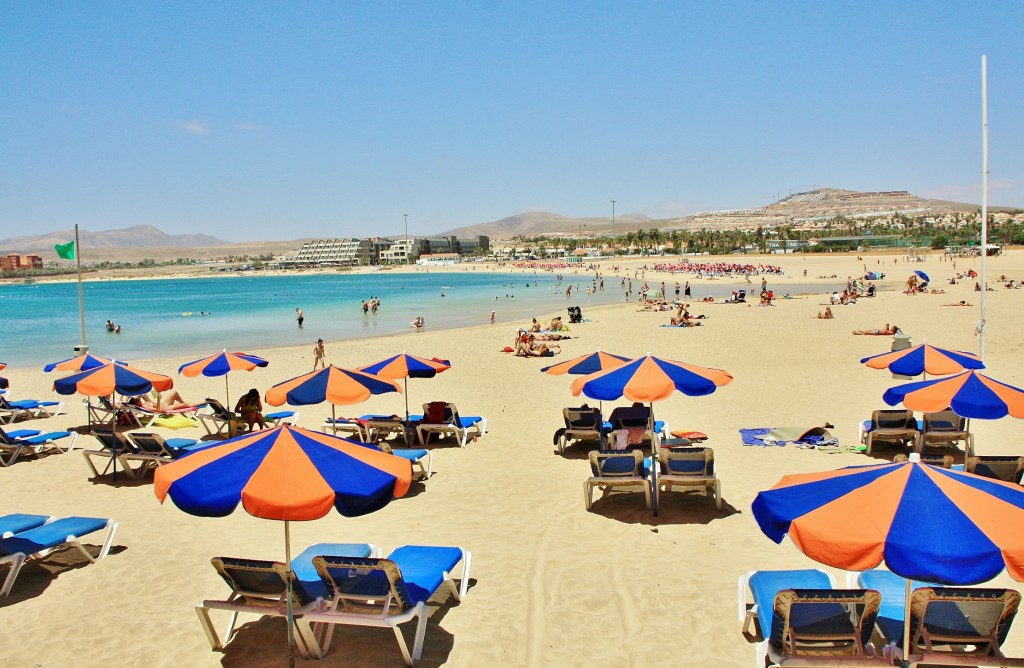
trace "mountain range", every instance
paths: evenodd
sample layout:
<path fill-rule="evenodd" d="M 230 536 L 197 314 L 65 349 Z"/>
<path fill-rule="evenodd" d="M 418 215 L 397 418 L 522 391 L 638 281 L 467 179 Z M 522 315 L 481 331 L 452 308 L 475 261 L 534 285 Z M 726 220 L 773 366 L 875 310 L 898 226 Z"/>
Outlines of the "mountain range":
<path fill-rule="evenodd" d="M 193 248 L 228 245 L 228 242 L 207 235 L 193 234 L 169 235 L 151 225 L 138 225 L 123 229 L 94 232 L 79 230 L 79 241 L 82 249 L 170 247 L 175 248 Z M 12 249 L 19 252 L 26 252 L 47 250 L 52 252 L 56 244 L 64 244 L 74 240 L 74 229 L 67 229 L 41 235 L 12 237 L 0 240 L 0 249 Z"/>

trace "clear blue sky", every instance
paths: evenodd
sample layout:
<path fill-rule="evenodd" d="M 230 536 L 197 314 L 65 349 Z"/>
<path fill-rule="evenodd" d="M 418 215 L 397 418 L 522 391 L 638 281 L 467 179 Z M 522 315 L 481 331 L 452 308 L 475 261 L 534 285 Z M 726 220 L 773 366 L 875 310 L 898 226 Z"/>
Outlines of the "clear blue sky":
<path fill-rule="evenodd" d="M 573 216 L 609 216 L 613 198 L 617 211 L 666 218 L 703 210 L 759 206 L 784 193 L 825 185 L 861 190 L 906 189 L 920 195 L 981 202 L 980 55 L 988 54 L 991 205 L 1024 206 L 1024 2 L 496 2 L 28 2 L 0 0 L 0 238 L 70 228 L 75 222 L 92 232 L 150 223 L 169 233 L 206 233 L 231 241 L 402 233 L 405 212 L 411 234 L 425 234 L 538 209 Z"/>

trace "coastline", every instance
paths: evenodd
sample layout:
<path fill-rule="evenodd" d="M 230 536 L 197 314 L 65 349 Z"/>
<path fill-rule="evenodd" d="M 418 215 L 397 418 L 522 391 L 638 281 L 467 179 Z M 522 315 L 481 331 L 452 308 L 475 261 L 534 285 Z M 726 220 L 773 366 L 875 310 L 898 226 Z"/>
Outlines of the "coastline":
<path fill-rule="evenodd" d="M 368 364 L 401 351 L 453 360 L 452 369 L 432 379 L 409 380 L 410 409 L 430 400 L 454 401 L 463 414 L 487 416 L 489 433 L 464 449 L 445 444 L 434 448 L 434 477 L 378 513 L 348 520 L 332 512 L 320 520 L 292 524 L 292 552 L 316 542 L 369 541 L 390 549 L 403 544 L 461 545 L 473 551 L 472 587 L 462 604 L 445 606 L 428 625 L 422 665 L 476 666 L 489 661 L 518 666 L 636 663 L 667 664 L 665 638 L 687 634 L 677 645 L 691 665 L 748 666 L 755 647 L 739 633 L 735 603 L 737 575 L 753 569 L 819 567 L 786 542 L 777 546 L 759 532 L 749 512 L 753 497 L 786 475 L 891 459 L 895 449 L 880 449 L 877 459 L 846 452 L 834 454 L 787 447 L 743 447 L 738 428 L 832 423 L 842 446 L 856 444 L 857 424 L 883 405 L 880 394 L 897 380 L 859 364 L 860 358 L 890 349 L 891 337 L 853 336 L 850 331 L 896 321 L 916 345 L 924 340 L 953 349 L 977 351 L 978 296 L 971 283 L 946 284 L 953 268 L 931 256 L 923 263 L 891 262 L 885 285 L 898 287 L 912 269 L 925 269 L 943 294 L 905 295 L 891 288 L 854 305 L 836 308 L 836 320 L 817 320 L 818 298 L 781 300 L 773 307 L 694 303 L 692 311 L 709 316 L 695 329 L 662 328 L 669 314 L 637 312 L 636 303 L 591 307 L 554 359 L 524 359 L 498 352 L 513 339 L 511 322 L 370 338 L 327 343 L 327 362 L 346 367 Z M 21 635 L 5 657 L 11 665 L 98 665 L 114 652 L 125 666 L 281 666 L 286 658 L 282 621 L 242 618 L 243 628 L 222 654 L 211 651 L 192 608 L 203 599 L 224 597 L 229 592 L 208 563 L 220 555 L 283 560 L 282 526 L 238 511 L 223 519 L 197 518 L 155 501 L 151 480 L 114 487 L 107 478 L 92 480 L 79 453 L 18 462 L 1 470 L 7 511 L 116 518 L 121 523 L 110 557 L 88 566 L 72 554 L 57 555 L 49 567 L 26 567 L 0 612 L 0 620 Z M 679 493 L 665 495 L 660 517 L 653 517 L 637 494 L 613 494 L 586 512 L 579 492 L 589 473 L 584 445 L 561 457 L 553 453 L 552 433 L 562 425 L 561 408 L 584 402 L 568 391 L 573 377 L 541 375 L 542 367 L 599 349 L 626 356 L 652 354 L 731 372 L 736 380 L 706 398 L 674 396 L 653 406 L 672 429 L 697 429 L 709 435 L 726 504 L 720 514 L 706 498 Z M 1024 370 L 1019 363 L 1024 291 L 996 287 L 989 295 L 986 373 L 1010 385 L 1024 386 Z M 327 660 L 298 665 L 396 666 L 401 658 L 389 631 L 340 628 Z M 228 376 L 232 401 L 250 387 L 267 388 L 312 369 L 312 340 L 306 345 L 250 350 L 270 359 L 270 367 Z M 783 265 L 787 275 L 767 278 L 771 287 L 854 273 L 863 263 L 850 256 L 758 256 L 763 262 Z M 138 361 L 138 367 L 170 375 L 186 400 L 225 396 L 224 378 L 183 378 L 175 373 L 185 357 L 159 357 Z M 972 421 L 979 454 L 1014 454 L 1019 448 L 1020 421 Z M 14 398 L 54 399 L 53 376 L 32 368 L 6 370 Z M 85 422 L 81 397 L 71 395 L 59 417 L 17 423 L 17 428 L 57 430 Z M 387 394 L 356 406 L 338 408 L 337 415 L 403 411 L 403 397 Z M 1024 251 L 989 260 L 989 274 L 1024 278 Z M 298 407 L 301 427 L 316 429 L 331 411 L 327 405 Z M 1024 627 L 1013 627 L 1003 648 L 1008 656 L 1024 656 Z M 203 430 L 157 430 L 165 437 L 199 437 Z M 150 573 L 142 592 L 126 593 L 126 584 Z M 600 646 L 579 627 L 601 628 Z M 1004 574 L 991 585 L 1022 589 Z M 618 275 L 638 271 L 642 262 L 623 266 Z M 648 283 L 676 278 L 648 272 Z M 96 447 L 83 435 L 76 449 Z M 957 270 L 978 266 L 961 258 Z M 968 308 L 946 307 L 961 300 L 972 303 Z"/>

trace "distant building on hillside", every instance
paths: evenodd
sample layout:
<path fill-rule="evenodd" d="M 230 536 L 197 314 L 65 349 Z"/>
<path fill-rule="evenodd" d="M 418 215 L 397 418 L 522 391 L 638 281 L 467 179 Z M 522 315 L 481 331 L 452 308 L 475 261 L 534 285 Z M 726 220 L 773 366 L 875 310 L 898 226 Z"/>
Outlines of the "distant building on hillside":
<path fill-rule="evenodd" d="M 10 271 L 28 269 L 43 269 L 43 261 L 42 257 L 35 255 L 29 255 L 9 254 L 4 257 L 0 257 L 0 270 L 5 271 Z"/>
<path fill-rule="evenodd" d="M 457 256 L 463 256 L 489 252 L 489 239 L 486 235 L 470 238 L 442 237 L 411 237 L 396 239 L 377 238 L 361 239 L 319 239 L 305 243 L 292 260 L 283 261 L 281 265 L 302 266 L 346 266 L 376 264 L 410 264 L 422 256 L 453 253 Z"/>
<path fill-rule="evenodd" d="M 372 241 L 366 239 L 320 239 L 305 243 L 298 252 L 294 262 L 299 265 L 306 266 L 348 266 L 362 264 L 369 264 L 374 257 Z"/>

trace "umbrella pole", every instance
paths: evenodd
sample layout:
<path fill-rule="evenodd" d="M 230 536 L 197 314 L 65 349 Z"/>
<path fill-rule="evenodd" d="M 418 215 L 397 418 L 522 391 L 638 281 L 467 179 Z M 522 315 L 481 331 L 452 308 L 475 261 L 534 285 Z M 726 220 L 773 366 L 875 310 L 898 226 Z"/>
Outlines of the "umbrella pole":
<path fill-rule="evenodd" d="M 118 411 L 115 401 L 115 394 L 110 395 L 110 402 L 114 409 L 112 412 L 111 429 L 113 435 L 112 438 L 112 454 L 113 480 L 116 484 L 117 480 L 117 439 L 116 435 L 117 431 Z"/>
<path fill-rule="evenodd" d="M 289 668 L 294 668 L 295 664 L 295 651 L 293 600 L 293 595 L 291 562 L 290 541 L 290 524 L 288 520 L 285 520 L 285 546 L 287 571 L 288 575 L 286 579 L 286 594 L 287 598 L 286 609 L 286 615 L 288 630 L 288 662 Z"/>
<path fill-rule="evenodd" d="M 228 381 L 228 376 L 229 375 L 225 374 L 225 387 L 226 407 L 230 408 L 231 405 L 230 401 Z"/>
<path fill-rule="evenodd" d="M 405 413 L 405 417 L 407 424 L 409 419 L 409 414 L 408 395 L 407 384 L 408 376 L 402 379 L 404 384 Z"/>
<path fill-rule="evenodd" d="M 659 492 L 657 476 L 658 472 L 657 469 L 659 466 L 658 452 L 660 444 L 658 437 L 655 431 L 655 423 L 653 409 L 653 402 L 649 402 L 649 423 L 648 428 L 651 434 L 652 447 L 651 468 L 651 477 L 653 504 L 653 513 L 655 517 L 659 516 Z"/>
<path fill-rule="evenodd" d="M 911 587 L 911 580 L 906 578 L 905 593 L 904 635 L 903 646 L 903 660 L 900 664 L 904 667 L 909 666 L 910 661 L 909 657 L 910 647 L 910 609 Z"/>

